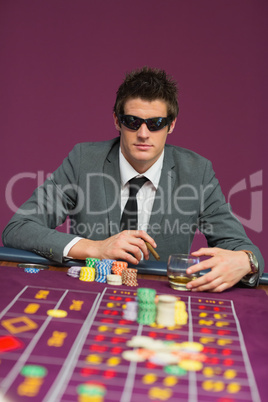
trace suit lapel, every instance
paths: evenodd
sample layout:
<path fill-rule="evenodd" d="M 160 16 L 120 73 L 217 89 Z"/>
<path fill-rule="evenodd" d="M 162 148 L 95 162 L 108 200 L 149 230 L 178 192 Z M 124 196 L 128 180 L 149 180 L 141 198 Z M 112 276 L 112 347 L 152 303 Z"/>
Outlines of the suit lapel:
<path fill-rule="evenodd" d="M 121 202 L 120 200 L 121 182 L 119 164 L 119 139 L 118 142 L 116 141 L 108 155 L 104 163 L 104 185 L 107 205 L 107 209 L 109 225 L 110 236 L 115 234 L 119 232 L 120 219 L 121 213 Z"/>
<path fill-rule="evenodd" d="M 175 182 L 176 175 L 174 171 L 174 161 L 173 157 L 172 148 L 166 147 L 165 149 L 165 153 L 161 175 L 153 206 L 149 224 L 149 228 L 153 228 L 155 224 L 160 224 L 165 215 L 171 213 L 171 206 L 173 190 Z"/>

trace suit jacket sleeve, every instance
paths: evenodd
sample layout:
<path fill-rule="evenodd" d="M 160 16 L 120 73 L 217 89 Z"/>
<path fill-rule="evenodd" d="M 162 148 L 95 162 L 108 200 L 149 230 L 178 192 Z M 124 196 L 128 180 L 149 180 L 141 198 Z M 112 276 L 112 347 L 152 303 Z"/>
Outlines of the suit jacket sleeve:
<path fill-rule="evenodd" d="M 247 283 L 248 286 L 254 286 L 258 283 L 260 275 L 264 272 L 264 261 L 259 249 L 259 248 L 254 245 L 247 236 L 243 227 L 239 220 L 233 215 L 230 204 L 226 203 L 225 198 L 222 192 L 218 181 L 216 178 L 210 161 L 208 161 L 204 172 L 203 189 L 203 199 L 200 204 L 199 229 L 205 234 L 209 247 L 218 247 L 231 250 L 241 250 L 246 249 L 252 251 L 257 257 L 259 265 L 259 275 L 256 275 L 255 280 Z"/>
<path fill-rule="evenodd" d="M 36 189 L 30 199 L 23 204 L 12 218 L 5 229 L 2 236 L 4 246 L 22 249 L 34 252 L 42 256 L 58 262 L 62 262 L 63 248 L 76 236 L 70 234 L 59 232 L 55 228 L 63 223 L 66 219 L 67 215 L 76 208 L 77 198 L 79 191 L 80 150 L 80 149 L 80 145 L 77 144 L 60 166 L 45 183 Z"/>

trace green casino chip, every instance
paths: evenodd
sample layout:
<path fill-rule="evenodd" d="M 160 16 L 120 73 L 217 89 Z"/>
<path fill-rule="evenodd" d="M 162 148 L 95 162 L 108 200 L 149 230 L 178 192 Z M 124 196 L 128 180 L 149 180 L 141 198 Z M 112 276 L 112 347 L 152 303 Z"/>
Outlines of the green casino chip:
<path fill-rule="evenodd" d="M 164 371 L 168 374 L 174 375 L 177 376 L 183 376 L 187 374 L 187 371 L 184 369 L 176 365 L 170 365 L 165 367 L 164 366 Z"/>
<path fill-rule="evenodd" d="M 137 320 L 138 323 L 141 324 L 145 325 L 149 325 L 154 323 L 156 318 L 156 311 L 151 311 L 153 312 L 147 311 L 138 311 Z"/>
<path fill-rule="evenodd" d="M 138 307 L 140 311 L 146 311 L 150 312 L 152 311 L 156 311 L 156 305 L 153 303 L 138 303 Z"/>
<path fill-rule="evenodd" d="M 100 261 L 100 259 L 96 258 L 86 258 L 86 267 L 90 267 L 95 268 L 95 263 L 98 261 Z"/>
<path fill-rule="evenodd" d="M 26 365 L 22 368 L 21 372 L 21 376 L 22 375 L 25 377 L 38 378 L 42 378 L 46 376 L 47 374 L 47 370 L 45 367 L 36 365 Z"/>
<path fill-rule="evenodd" d="M 156 294 L 156 292 L 154 289 L 148 288 L 139 288 L 137 291 L 137 295 L 139 303 L 154 303 Z"/>
<path fill-rule="evenodd" d="M 104 386 L 97 384 L 81 384 L 77 387 L 77 391 L 78 395 L 95 396 L 103 396 L 106 394 L 106 390 Z"/>

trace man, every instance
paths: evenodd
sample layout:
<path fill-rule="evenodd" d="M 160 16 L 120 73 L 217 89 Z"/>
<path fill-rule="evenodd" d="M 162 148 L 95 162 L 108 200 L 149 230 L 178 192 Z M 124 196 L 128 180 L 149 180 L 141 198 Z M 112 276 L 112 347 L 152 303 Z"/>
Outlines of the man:
<path fill-rule="evenodd" d="M 192 273 L 210 268 L 209 272 L 186 286 L 195 291 L 209 291 L 220 292 L 236 284 L 240 280 L 249 286 L 255 286 L 265 266 L 259 250 L 247 237 L 242 226 L 229 210 L 209 161 L 193 152 L 166 144 L 167 135 L 173 132 L 178 114 L 177 89 L 175 82 L 164 71 L 145 67 L 128 74 L 118 90 L 113 115 L 115 127 L 120 133 L 120 137 L 110 141 L 78 144 L 53 174 L 16 213 L 3 232 L 3 241 L 6 246 L 25 249 L 60 262 L 67 258 L 83 259 L 90 257 L 121 259 L 133 264 L 138 264 L 140 260 L 150 258 L 145 241 L 157 248 L 162 260 L 167 261 L 168 255 L 174 253 L 188 253 L 197 227 L 205 234 L 209 247 L 193 252 L 194 256 L 207 256 L 208 258 L 191 268 Z M 136 195 L 129 197 L 137 203 L 138 212 L 133 214 L 135 229 L 121 230 L 122 221 L 130 223 L 129 214 L 133 212 L 127 201 L 132 184 L 129 179 L 142 177 L 143 182 Z M 69 214 L 71 233 L 59 233 L 55 228 L 63 222 Z"/>

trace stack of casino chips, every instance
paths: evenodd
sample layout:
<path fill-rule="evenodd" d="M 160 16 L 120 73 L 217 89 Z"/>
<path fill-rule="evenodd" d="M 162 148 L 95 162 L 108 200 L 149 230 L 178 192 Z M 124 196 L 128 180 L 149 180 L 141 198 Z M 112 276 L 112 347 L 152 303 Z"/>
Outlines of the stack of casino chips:
<path fill-rule="evenodd" d="M 88 382 L 87 383 L 83 383 L 79 385 L 78 384 L 77 390 L 78 398 L 78 402 L 104 402 L 104 398 L 106 393 L 106 389 L 104 385 L 100 383 Z"/>
<path fill-rule="evenodd" d="M 154 323 L 156 318 L 156 307 L 155 300 L 156 292 L 154 289 L 146 288 L 139 288 L 137 291 L 138 311 L 137 318 L 137 322 L 141 324 L 148 325 L 150 325 Z"/>
<path fill-rule="evenodd" d="M 106 263 L 111 266 L 112 269 L 113 264 L 116 263 L 116 260 L 110 259 L 102 259 L 101 261 Z"/>
<path fill-rule="evenodd" d="M 138 306 L 138 302 L 136 301 L 129 301 L 131 302 L 127 302 L 123 311 L 123 318 L 130 321 L 135 321 L 137 320 Z"/>
<path fill-rule="evenodd" d="M 173 327 L 175 324 L 175 306 L 177 299 L 175 296 L 169 295 L 160 295 L 158 296 L 157 309 L 157 313 L 156 320 L 157 324 L 166 327 Z"/>
<path fill-rule="evenodd" d="M 112 274 L 108 274 L 107 277 L 107 284 L 114 285 L 122 285 L 122 277 L 119 275 Z"/>
<path fill-rule="evenodd" d="M 95 269 L 91 267 L 81 267 L 79 278 L 79 280 L 87 282 L 93 282 L 95 279 Z"/>
<path fill-rule="evenodd" d="M 105 283 L 107 282 L 107 275 L 110 275 L 111 273 L 112 266 L 112 262 L 108 260 L 108 261 L 103 260 L 101 261 L 96 261 L 95 264 L 95 269 L 96 273 L 95 280 L 96 282 Z"/>
<path fill-rule="evenodd" d="M 128 263 L 123 261 L 114 261 L 112 265 L 112 271 L 114 274 L 122 276 L 122 274 L 123 270 L 127 269 L 128 265 Z"/>
<path fill-rule="evenodd" d="M 180 325 L 186 325 L 188 321 L 188 314 L 186 310 L 186 306 L 185 302 L 178 300 L 177 300 L 175 304 L 175 324 Z"/>
<path fill-rule="evenodd" d="M 79 278 L 80 274 L 81 268 L 80 266 L 73 266 L 69 268 L 67 272 L 67 275 L 75 278 Z"/>
<path fill-rule="evenodd" d="M 95 268 L 95 262 L 100 261 L 100 259 L 96 258 L 86 258 L 86 266 L 89 267 Z"/>
<path fill-rule="evenodd" d="M 40 269 L 36 268 L 26 268 L 25 267 L 24 272 L 29 273 L 37 273 L 41 270 Z"/>
<path fill-rule="evenodd" d="M 127 268 L 122 271 L 122 283 L 128 286 L 138 286 L 137 278 L 137 274 L 138 270 L 137 269 Z"/>

